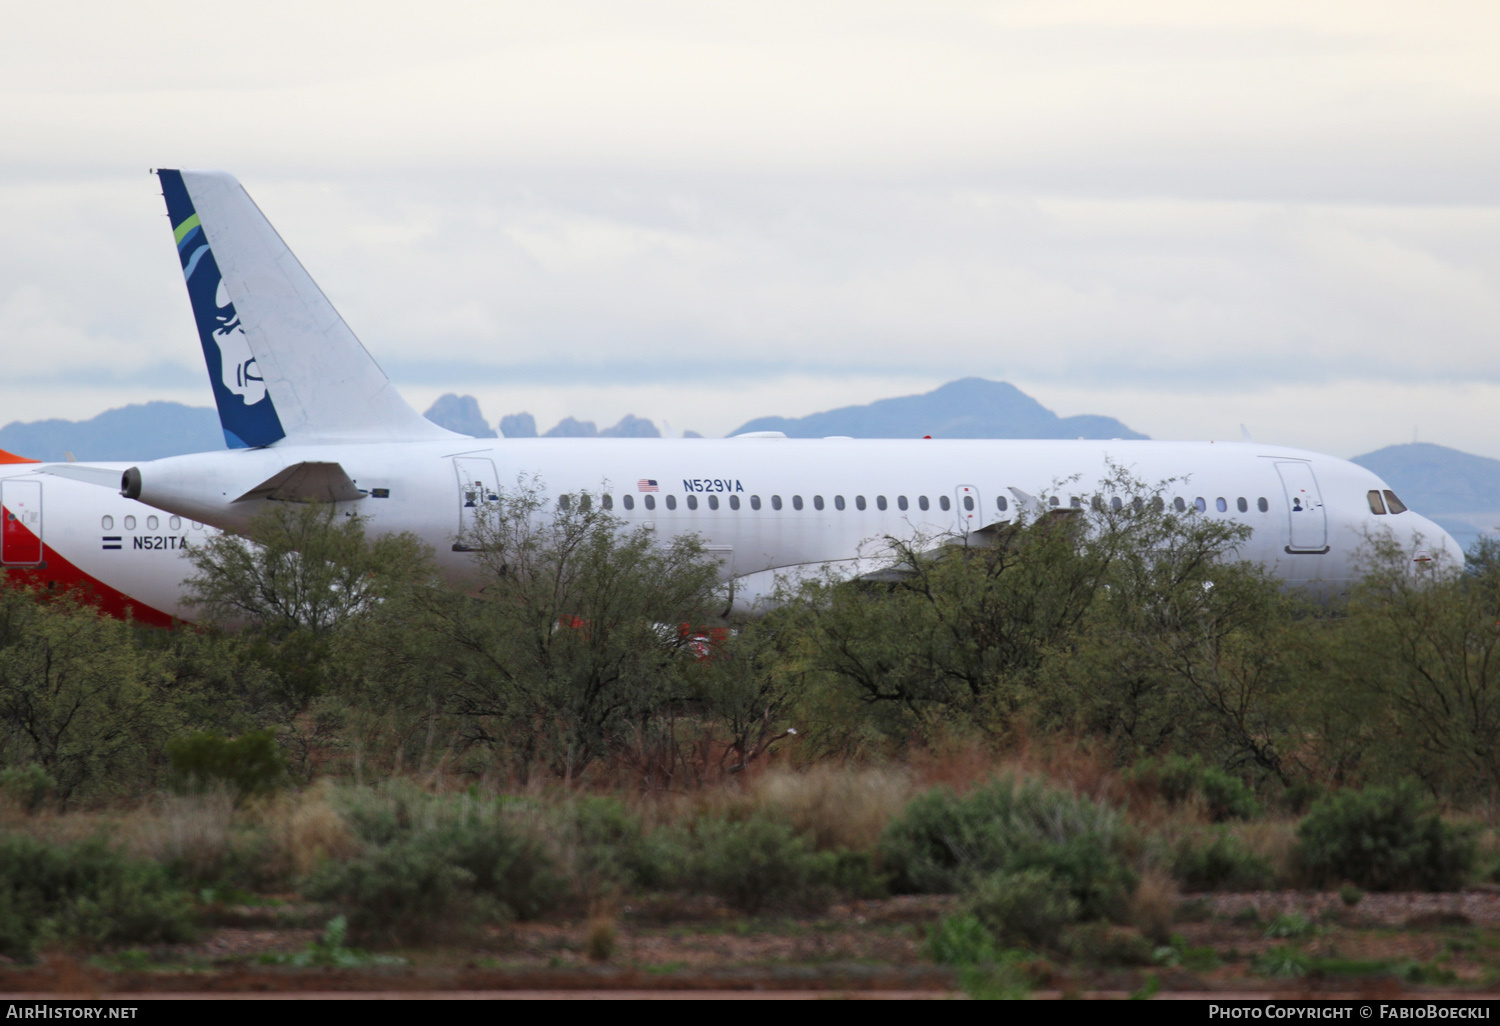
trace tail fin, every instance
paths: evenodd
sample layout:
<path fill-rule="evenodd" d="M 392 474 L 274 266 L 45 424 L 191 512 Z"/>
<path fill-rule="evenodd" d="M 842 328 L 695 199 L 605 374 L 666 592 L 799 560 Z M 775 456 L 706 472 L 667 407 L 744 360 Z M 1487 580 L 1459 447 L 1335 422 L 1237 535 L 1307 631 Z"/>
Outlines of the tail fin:
<path fill-rule="evenodd" d="M 161 182 L 225 436 L 231 448 L 270 445 L 284 438 L 301 442 L 388 441 L 452 437 L 451 433 L 427 420 L 407 404 L 238 182 L 223 172 L 159 170 Z"/>

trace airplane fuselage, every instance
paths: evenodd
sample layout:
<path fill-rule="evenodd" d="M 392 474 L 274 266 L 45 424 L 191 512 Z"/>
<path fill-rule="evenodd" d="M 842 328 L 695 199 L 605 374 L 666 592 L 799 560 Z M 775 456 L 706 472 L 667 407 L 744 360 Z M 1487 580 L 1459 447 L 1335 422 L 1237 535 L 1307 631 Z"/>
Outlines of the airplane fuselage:
<path fill-rule="evenodd" d="M 1343 589 L 1359 575 L 1359 551 L 1371 534 L 1390 529 L 1415 560 L 1428 555 L 1461 566 L 1462 553 L 1441 528 L 1414 512 L 1376 513 L 1367 496 L 1388 490 L 1378 476 L 1350 462 L 1306 451 L 1251 443 L 797 439 L 751 437 L 719 440 L 597 439 L 438 440 L 406 443 L 289 445 L 172 458 L 139 465 L 139 500 L 190 521 L 240 531 L 270 499 L 242 497 L 260 483 L 300 464 L 338 464 L 365 497 L 335 504 L 367 516 L 375 533 L 411 531 L 433 547 L 445 572 L 461 577 L 472 565 L 463 541 L 466 526 L 487 499 L 535 481 L 550 504 L 588 494 L 630 526 L 650 529 L 663 539 L 696 534 L 737 584 L 736 605 L 746 609 L 770 590 L 775 572 L 874 557 L 883 538 L 953 537 L 1017 518 L 1031 502 L 1041 509 L 1089 504 L 1122 471 L 1149 496 L 1252 528 L 1236 556 L 1261 563 L 1290 586 Z"/>

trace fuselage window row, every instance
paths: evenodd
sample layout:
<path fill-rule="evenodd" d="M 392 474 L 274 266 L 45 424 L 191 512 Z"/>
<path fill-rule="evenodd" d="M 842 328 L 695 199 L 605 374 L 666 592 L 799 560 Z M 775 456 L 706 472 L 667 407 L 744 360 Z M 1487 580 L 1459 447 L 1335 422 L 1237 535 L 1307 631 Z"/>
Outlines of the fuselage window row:
<path fill-rule="evenodd" d="M 1371 512 L 1379 515 L 1403 513 L 1407 508 L 1391 490 L 1369 490 L 1367 500 Z M 1087 505 L 1097 511 L 1122 511 L 1127 501 L 1117 495 L 1107 499 L 1097 495 L 1086 501 L 1078 496 L 1070 496 L 1068 504 L 1071 509 L 1082 509 Z M 1201 495 L 1190 501 L 1180 496 L 1171 499 L 1171 508 L 1180 513 L 1192 510 L 1205 514 L 1209 508 L 1209 500 Z M 585 491 L 577 496 L 578 510 L 586 512 L 591 509 L 593 497 Z M 574 496 L 564 493 L 557 498 L 558 509 L 566 512 L 573 508 Z M 1232 501 L 1240 514 L 1250 512 L 1250 500 L 1241 495 Z M 626 493 L 620 497 L 620 506 L 627 511 L 635 510 L 636 497 Z M 599 497 L 600 508 L 612 511 L 615 507 L 615 497 L 606 493 Z M 1229 511 L 1229 499 L 1221 496 L 1213 500 L 1213 508 L 1222 514 Z M 648 493 L 640 497 L 645 510 L 656 510 L 656 496 Z M 722 508 L 718 495 L 708 495 L 706 508 L 714 512 Z M 996 495 L 995 506 L 1000 513 L 1008 512 L 1009 504 L 1007 497 Z M 918 509 L 925 512 L 933 508 L 929 496 L 917 496 Z M 908 496 L 897 495 L 896 508 L 902 512 L 911 509 Z M 729 510 L 740 511 L 742 504 L 739 495 L 730 495 L 727 500 Z M 1266 496 L 1255 499 L 1256 510 L 1268 513 L 1271 506 Z M 834 495 L 833 506 L 838 512 L 848 509 L 844 495 Z M 939 509 L 946 512 L 954 508 L 951 499 L 944 495 L 938 497 Z M 854 499 L 855 510 L 866 511 L 869 505 L 864 495 L 856 495 Z M 875 508 L 883 512 L 889 509 L 887 497 L 879 494 L 875 499 Z M 677 510 L 677 497 L 669 494 L 662 496 L 667 510 Z M 691 511 L 699 510 L 698 496 L 689 494 L 686 498 L 686 508 Z M 962 501 L 964 511 L 977 509 L 974 496 L 964 495 Z M 760 495 L 750 495 L 749 508 L 755 511 L 763 509 Z M 769 508 L 778 511 L 783 509 L 783 498 L 772 494 Z M 813 508 L 821 512 L 826 508 L 823 495 L 813 495 Z M 794 494 L 791 498 L 792 509 L 804 510 L 804 497 Z M 1166 509 L 1165 499 L 1157 497 L 1150 500 L 1154 509 Z M 1061 508 L 1060 496 L 1046 498 L 1047 506 Z M 113 517 L 101 517 L 101 528 L 113 529 Z M 1128 501 L 1137 510 L 1144 508 L 1144 500 L 1138 497 Z M 155 516 L 147 518 L 147 528 L 154 531 L 159 527 Z M 134 517 L 126 517 L 124 526 L 128 531 L 135 528 Z M 172 531 L 181 526 L 181 517 L 172 517 Z"/>

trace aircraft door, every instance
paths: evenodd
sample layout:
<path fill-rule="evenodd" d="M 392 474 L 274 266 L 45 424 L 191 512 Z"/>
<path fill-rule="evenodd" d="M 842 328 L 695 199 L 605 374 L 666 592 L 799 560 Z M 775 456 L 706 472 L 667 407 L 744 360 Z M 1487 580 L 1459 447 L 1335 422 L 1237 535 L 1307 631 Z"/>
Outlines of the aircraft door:
<path fill-rule="evenodd" d="M 42 560 L 42 538 L 43 534 L 41 492 L 41 483 L 36 481 L 7 481 L 0 483 L 0 504 L 3 508 L 4 523 L 0 527 L 0 561 L 6 564 L 39 564 Z"/>
<path fill-rule="evenodd" d="M 1289 520 L 1289 540 L 1285 550 L 1289 553 L 1324 553 L 1328 551 L 1326 513 L 1315 477 L 1309 464 L 1305 462 L 1277 462 L 1275 466 L 1280 476 L 1286 495 Z"/>
<path fill-rule="evenodd" d="M 955 489 L 955 506 L 959 533 L 965 534 L 984 527 L 986 522 L 978 488 L 972 485 L 958 485 Z"/>
<path fill-rule="evenodd" d="M 493 461 L 487 458 L 458 457 L 453 460 L 457 479 L 460 515 L 458 537 L 453 546 L 454 551 L 471 551 L 478 546 L 473 539 L 474 530 L 486 508 L 493 509 L 493 504 L 499 501 L 498 477 Z"/>

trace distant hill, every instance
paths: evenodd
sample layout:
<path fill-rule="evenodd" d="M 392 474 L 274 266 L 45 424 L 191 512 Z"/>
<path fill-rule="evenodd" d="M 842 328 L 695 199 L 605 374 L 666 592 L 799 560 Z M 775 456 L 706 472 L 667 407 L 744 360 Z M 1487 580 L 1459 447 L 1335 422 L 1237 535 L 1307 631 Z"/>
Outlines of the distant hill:
<path fill-rule="evenodd" d="M 191 407 L 178 403 L 157 401 L 109 410 L 85 422 L 54 419 L 30 422 L 13 422 L 0 429 L 0 449 L 42 461 L 64 461 L 70 451 L 78 461 L 140 461 L 226 448 L 217 413 L 213 408 Z"/>
<path fill-rule="evenodd" d="M 995 438 L 1038 439 L 1047 438 L 1146 439 L 1114 418 L 1091 415 L 1060 417 L 1010 384 L 978 378 L 966 378 L 952 382 L 926 394 L 878 400 L 867 405 L 845 407 L 800 418 L 764 417 L 746 423 L 732 434 L 756 431 L 780 431 L 791 437 L 819 437 L 843 435 L 861 438 Z"/>
<path fill-rule="evenodd" d="M 488 426 L 480 410 L 477 399 L 470 395 L 460 396 L 452 392 L 439 397 L 424 414 L 424 418 L 449 430 L 479 438 L 497 438 L 496 431 Z"/>

